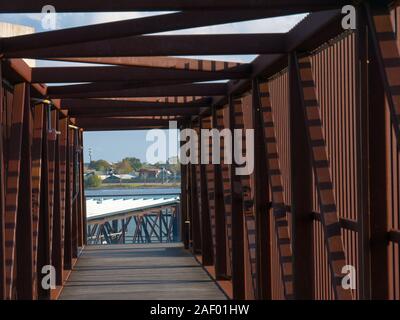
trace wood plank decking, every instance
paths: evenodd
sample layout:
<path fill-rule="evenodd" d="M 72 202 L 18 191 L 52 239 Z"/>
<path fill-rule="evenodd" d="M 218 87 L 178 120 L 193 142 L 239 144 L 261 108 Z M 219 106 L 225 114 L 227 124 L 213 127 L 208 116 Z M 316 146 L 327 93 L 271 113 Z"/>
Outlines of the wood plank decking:
<path fill-rule="evenodd" d="M 223 293 L 194 258 L 179 244 L 148 244 L 144 245 L 86 246 L 60 296 L 60 300 L 114 300 L 118 299 L 131 300 L 156 300 L 160 299 L 177 300 L 195 300 L 199 299 L 216 300 L 227 299 Z"/>

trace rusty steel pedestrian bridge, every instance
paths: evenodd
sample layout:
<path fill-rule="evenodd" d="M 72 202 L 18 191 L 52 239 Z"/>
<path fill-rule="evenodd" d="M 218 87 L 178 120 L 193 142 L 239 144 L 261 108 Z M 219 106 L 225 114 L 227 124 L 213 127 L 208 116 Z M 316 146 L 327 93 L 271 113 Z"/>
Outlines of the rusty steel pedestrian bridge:
<path fill-rule="evenodd" d="M 397 1 L 242 0 L 86 1 L 51 0 L 57 12 L 138 11 L 173 11 L 162 15 L 0 39 L 1 78 L 0 93 L 0 253 L 0 297 L 6 299 L 48 299 L 56 297 L 63 286 L 62 298 L 82 298 L 71 293 L 71 286 L 87 283 L 81 276 L 102 268 L 96 247 L 85 246 L 87 231 L 83 182 L 83 132 L 92 131 L 167 128 L 170 120 L 178 121 L 179 128 L 255 129 L 255 170 L 250 176 L 235 176 L 236 165 L 182 165 L 181 224 L 183 247 L 171 256 L 186 254 L 184 264 L 201 263 L 199 278 L 192 278 L 186 288 L 195 287 L 194 280 L 205 281 L 206 270 L 225 293 L 207 288 L 191 298 L 278 299 L 400 299 L 400 160 L 399 156 L 400 122 L 400 102 L 399 5 Z M 287 33 L 219 34 L 159 35 L 163 32 L 287 15 L 310 13 Z M 137 256 L 145 268 L 155 256 L 136 247 L 106 248 L 100 250 L 135 267 Z M 0 1 L 0 13 L 40 12 L 47 1 Z M 179 56 L 257 54 L 251 63 L 236 63 L 185 58 Z M 36 59 L 91 63 L 96 66 L 42 67 L 30 68 L 23 59 Z M 56 272 L 57 292 L 44 291 L 40 285 L 43 265 L 54 265 Z M 341 7 L 351 4 L 357 11 L 356 30 L 343 30 Z M 114 280 L 132 293 L 138 284 L 134 272 Z M 349 265 L 354 270 L 356 282 L 352 290 L 342 286 Z M 148 275 L 146 285 L 163 279 Z M 171 272 L 169 280 L 178 280 L 179 272 Z M 105 286 L 112 284 L 112 278 L 102 279 Z"/>

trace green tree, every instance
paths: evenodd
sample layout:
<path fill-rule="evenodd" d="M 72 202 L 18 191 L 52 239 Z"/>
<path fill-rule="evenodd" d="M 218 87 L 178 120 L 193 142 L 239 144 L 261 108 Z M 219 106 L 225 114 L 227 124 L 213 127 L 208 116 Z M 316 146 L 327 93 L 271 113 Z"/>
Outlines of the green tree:
<path fill-rule="evenodd" d="M 129 161 L 125 159 L 115 165 L 115 170 L 120 174 L 127 174 L 132 172 L 133 170 L 133 169 Z"/>
<path fill-rule="evenodd" d="M 92 170 L 105 172 L 109 170 L 111 167 L 110 163 L 109 163 L 105 160 L 99 159 L 101 160 L 93 161 L 89 164 L 89 169 L 93 169 Z"/>
<path fill-rule="evenodd" d="M 101 186 L 102 182 L 99 176 L 95 175 L 90 175 L 85 181 L 85 186 L 87 187 L 91 187 L 93 188 Z"/>
<path fill-rule="evenodd" d="M 125 158 L 121 161 L 125 161 L 129 162 L 130 166 L 136 171 L 140 170 L 143 166 L 143 165 L 140 160 L 140 159 L 133 157 L 128 157 L 126 158 Z"/>

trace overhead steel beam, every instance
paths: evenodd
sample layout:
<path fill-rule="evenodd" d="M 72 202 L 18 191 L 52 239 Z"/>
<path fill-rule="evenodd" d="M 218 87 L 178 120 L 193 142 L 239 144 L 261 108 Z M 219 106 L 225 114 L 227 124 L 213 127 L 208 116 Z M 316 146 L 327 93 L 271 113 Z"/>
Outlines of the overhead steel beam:
<path fill-rule="evenodd" d="M 329 10 L 322 12 L 316 12 L 309 15 L 289 32 L 285 35 L 287 51 L 290 52 L 296 50 L 304 52 L 314 51 L 317 47 L 330 40 L 344 31 L 341 25 L 341 14 L 340 10 Z M 288 65 L 287 55 L 283 54 L 275 54 L 267 55 L 263 54 L 258 57 L 251 63 L 252 67 L 252 73 L 250 78 L 265 77 L 269 77 L 283 69 Z M 240 95 L 251 88 L 251 80 L 246 79 L 239 81 L 230 81 L 228 84 L 228 94 Z M 227 103 L 227 99 L 225 95 L 224 97 L 213 98 L 213 105 L 222 106 Z"/>
<path fill-rule="evenodd" d="M 194 82 L 233 79 L 241 79 L 246 78 L 250 75 L 251 67 L 249 64 L 247 64 L 221 71 L 205 71 L 183 70 L 168 68 L 151 67 L 127 66 L 105 67 L 54 67 L 32 68 L 31 73 L 31 83 L 66 83 L 116 81 L 120 82 L 127 81 L 140 81 L 140 83 L 145 80 L 149 81 L 170 80 L 186 80 Z"/>
<path fill-rule="evenodd" d="M 209 106 L 210 99 L 201 99 L 190 102 L 184 103 L 162 102 L 136 101 L 121 100 L 101 99 L 64 99 L 59 102 L 62 109 L 68 108 L 69 109 L 78 109 L 82 108 L 89 109 L 94 109 L 98 111 L 101 111 L 105 109 L 114 108 L 129 109 L 133 110 L 151 108 L 163 108 L 165 109 L 170 108 L 193 107 L 205 107 Z"/>
<path fill-rule="evenodd" d="M 4 58 L 30 58 L 35 59 L 58 58 L 83 57 L 104 57 L 127 56 L 165 56 L 172 55 L 176 56 L 189 55 L 220 55 L 255 54 L 265 54 L 286 53 L 286 41 L 285 34 L 281 33 L 268 33 L 266 34 L 225 34 L 203 35 L 163 35 L 139 36 L 100 41 L 84 42 L 77 45 L 67 45 L 4 53 Z"/>
<path fill-rule="evenodd" d="M 169 68 L 189 70 L 218 71 L 225 70 L 240 65 L 240 63 L 230 61 L 214 60 L 196 59 L 179 57 L 163 56 L 157 56 L 155 57 L 118 57 L 72 58 L 55 58 L 49 60 L 62 61 L 84 63 L 88 63 L 104 65 L 136 66 L 145 67 L 152 67 Z"/>
<path fill-rule="evenodd" d="M 91 108 L 73 109 L 69 111 L 69 115 L 73 117 L 79 118 L 86 117 L 96 117 L 94 118 L 103 117 L 131 116 L 169 116 L 186 115 L 184 116 L 198 115 L 201 110 L 197 107 L 192 107 L 188 108 L 184 107 L 177 108 L 150 108 L 135 110 L 123 108 L 109 108 L 100 110 Z"/>
<path fill-rule="evenodd" d="M 87 0 L 78 2 L 65 0 L 52 0 L 51 3 L 58 12 L 106 12 L 141 11 L 170 11 L 193 10 L 225 10 L 234 9 L 238 10 L 271 9 L 278 9 L 282 7 L 296 9 L 302 9 L 306 12 L 316 10 L 322 10 L 342 6 L 350 1 L 336 0 L 324 0 L 323 2 L 319 0 L 275 0 L 271 1 L 249 0 L 194 0 L 190 1 L 174 0 L 165 1 L 161 0 L 150 1 L 144 0 L 121 0 L 117 2 L 105 0 Z M 43 7 L 49 4 L 46 0 L 29 1 L 23 0 L 16 0 L 12 1 L 2 1 L 0 5 L 0 13 L 40 13 Z"/>
<path fill-rule="evenodd" d="M 82 128 L 86 131 L 92 131 L 115 130 L 135 130 L 155 128 L 168 128 L 170 120 L 166 119 L 142 119 L 134 118 L 130 119 L 126 118 L 84 118 L 80 119 L 77 119 L 77 125 Z"/>
<path fill-rule="evenodd" d="M 86 42 L 127 37 L 184 29 L 251 20 L 304 12 L 304 10 L 296 8 L 290 9 L 285 9 L 263 10 L 227 10 L 222 13 L 221 11 L 205 11 L 183 12 L 119 21 L 72 28 L 24 35 L 2 39 L 2 52 L 7 53 L 18 51 Z"/>
<path fill-rule="evenodd" d="M 227 91 L 226 83 L 208 83 L 206 84 L 188 84 L 157 87 L 132 89 L 133 90 L 115 90 L 99 92 L 89 93 L 77 90 L 77 92 L 64 94 L 63 91 L 65 86 L 48 87 L 48 96 L 51 98 L 101 98 L 120 97 L 118 98 L 127 97 L 151 97 L 196 96 L 218 96 L 225 95 Z"/>

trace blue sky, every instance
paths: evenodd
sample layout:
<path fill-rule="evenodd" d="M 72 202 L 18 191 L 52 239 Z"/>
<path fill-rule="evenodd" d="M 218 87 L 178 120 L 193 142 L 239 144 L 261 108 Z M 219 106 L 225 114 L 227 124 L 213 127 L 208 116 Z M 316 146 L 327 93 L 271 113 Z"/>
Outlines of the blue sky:
<path fill-rule="evenodd" d="M 96 160 L 103 159 L 113 162 L 118 161 L 125 157 L 132 156 L 136 157 L 144 161 L 147 147 L 152 143 L 146 141 L 146 131 L 118 131 L 112 132 L 108 131 L 106 132 L 89 132 L 84 134 L 84 147 L 85 161 L 88 161 L 89 147 L 92 151 L 92 158 Z M 162 34 L 201 34 L 208 33 L 212 34 L 219 33 L 270 33 L 287 32 L 295 25 L 303 19 L 305 15 L 293 15 L 293 16 L 265 19 L 248 22 L 234 23 L 222 25 L 169 32 Z M 59 29 L 135 18 L 160 14 L 160 13 L 127 12 L 129 13 L 73 13 L 57 14 L 57 28 Z M 35 28 L 36 32 L 42 32 L 41 18 L 42 14 L 0 14 L 0 22 L 5 22 L 24 25 Z M 251 62 L 256 56 L 203 56 L 204 59 L 210 59 L 243 62 Z M 65 63 L 38 61 L 36 66 L 57 65 L 65 65 Z M 172 139 L 169 143 L 176 143 L 176 139 Z"/>

